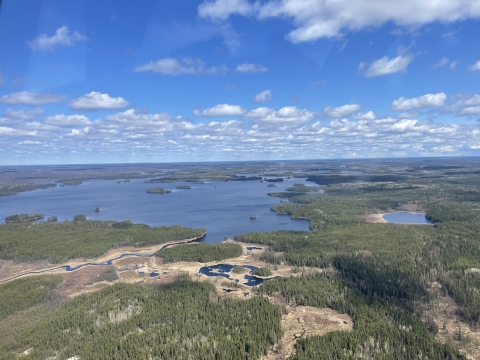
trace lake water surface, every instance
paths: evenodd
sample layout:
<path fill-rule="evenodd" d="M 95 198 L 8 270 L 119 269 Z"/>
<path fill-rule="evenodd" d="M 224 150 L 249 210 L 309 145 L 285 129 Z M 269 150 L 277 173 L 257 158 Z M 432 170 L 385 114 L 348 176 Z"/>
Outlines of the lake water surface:
<path fill-rule="evenodd" d="M 143 223 L 153 226 L 169 226 L 177 224 L 188 227 L 204 227 L 208 231 L 204 241 L 211 242 L 222 242 L 225 236 L 231 237 L 235 235 L 254 231 L 267 232 L 278 230 L 309 230 L 309 222 L 305 220 L 294 220 L 286 215 L 278 215 L 271 211 L 269 207 L 281 203 L 279 198 L 267 196 L 267 192 L 279 192 L 295 183 L 312 184 L 298 178 L 275 184 L 277 188 L 268 188 L 266 182 L 252 181 L 207 182 L 203 184 L 193 184 L 185 182 L 158 184 L 145 183 L 145 179 L 133 180 L 129 183 L 119 184 L 115 181 L 87 181 L 78 186 L 69 186 L 26 192 L 11 196 L 0 197 L 0 222 L 8 215 L 23 213 L 43 213 L 46 218 L 57 215 L 58 221 L 71 220 L 75 214 L 85 214 L 88 220 L 130 220 L 136 223 Z M 145 189 L 160 187 L 173 190 L 172 194 L 147 194 Z M 175 189 L 177 185 L 189 185 L 193 188 L 189 190 Z M 98 206 L 102 210 L 97 213 L 93 210 Z M 251 220 L 249 215 L 256 215 L 257 219 Z"/>
<path fill-rule="evenodd" d="M 431 225 L 433 223 L 426 219 L 425 214 L 423 213 L 401 212 L 396 212 L 392 213 L 386 214 L 381 217 L 389 223 L 408 224 L 427 224 Z"/>

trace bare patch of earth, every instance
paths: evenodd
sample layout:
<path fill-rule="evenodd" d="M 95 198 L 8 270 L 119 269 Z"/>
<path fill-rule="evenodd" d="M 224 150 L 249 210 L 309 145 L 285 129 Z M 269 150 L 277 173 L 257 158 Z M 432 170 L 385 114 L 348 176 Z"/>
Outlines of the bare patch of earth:
<path fill-rule="evenodd" d="M 442 285 L 437 282 L 432 282 L 427 290 L 429 294 L 429 302 L 420 302 L 416 304 L 417 309 L 422 312 L 422 319 L 428 325 L 434 323 L 439 330 L 436 336 L 437 340 L 443 343 L 451 345 L 456 348 L 468 358 L 473 360 L 480 359 L 480 329 L 471 326 L 460 318 L 457 314 L 458 306 L 454 300 L 449 296 L 447 292 L 442 289 Z"/>
<path fill-rule="evenodd" d="M 41 270 L 47 268 L 52 265 L 48 261 L 44 260 L 45 261 L 25 262 L 18 263 L 11 260 L 0 260 L 0 280 L 14 276 L 20 273 L 24 273 L 24 272 Z"/>
<path fill-rule="evenodd" d="M 387 221 L 383 219 L 383 215 L 388 214 L 386 213 L 376 213 L 378 214 L 374 214 L 360 215 L 360 217 L 365 218 L 367 222 L 376 223 L 387 223 Z"/>
<path fill-rule="evenodd" d="M 270 301 L 279 305 L 286 306 L 287 312 L 282 318 L 282 329 L 284 333 L 283 337 L 277 341 L 277 343 L 270 348 L 266 356 L 261 359 L 266 360 L 282 360 L 286 359 L 294 353 L 297 339 L 315 335 L 323 335 L 329 332 L 338 330 L 349 331 L 353 330 L 353 321 L 347 314 L 341 314 L 334 310 L 327 308 L 318 308 L 306 306 L 296 306 L 292 304 L 286 304 L 282 296 L 277 294 L 269 297 Z"/>

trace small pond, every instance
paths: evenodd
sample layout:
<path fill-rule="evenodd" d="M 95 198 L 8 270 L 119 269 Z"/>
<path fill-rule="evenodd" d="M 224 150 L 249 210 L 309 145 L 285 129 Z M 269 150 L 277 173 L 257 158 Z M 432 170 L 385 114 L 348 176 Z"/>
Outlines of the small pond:
<path fill-rule="evenodd" d="M 241 265 L 221 264 L 217 264 L 219 265 L 205 266 L 199 269 L 199 273 L 203 274 L 207 276 L 214 276 L 223 277 L 232 280 L 236 280 L 231 278 L 229 274 L 234 267 L 239 266 L 243 267 L 248 269 L 250 273 L 258 268 L 250 265 Z M 244 277 L 245 281 L 244 284 L 248 286 L 256 286 L 261 284 L 265 280 L 260 278 L 246 274 Z"/>
<path fill-rule="evenodd" d="M 383 215 L 382 218 L 389 223 L 404 224 L 420 224 L 429 225 L 434 224 L 427 219 L 424 213 L 401 212 L 395 212 Z"/>

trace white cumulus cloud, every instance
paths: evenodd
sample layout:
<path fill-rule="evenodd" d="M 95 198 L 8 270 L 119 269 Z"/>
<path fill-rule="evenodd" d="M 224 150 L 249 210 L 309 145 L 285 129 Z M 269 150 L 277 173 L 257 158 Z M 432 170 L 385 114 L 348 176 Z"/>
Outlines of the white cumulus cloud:
<path fill-rule="evenodd" d="M 347 104 L 339 107 L 335 107 L 331 106 L 327 107 L 323 110 L 323 116 L 329 118 L 340 118 L 347 117 L 359 111 L 361 105 L 357 104 Z"/>
<path fill-rule="evenodd" d="M 88 117 L 84 115 L 72 115 L 56 114 L 58 115 L 49 116 L 43 119 L 43 122 L 50 125 L 70 127 L 81 126 L 87 126 L 92 124 Z"/>
<path fill-rule="evenodd" d="M 117 109 L 127 107 L 131 104 L 127 101 L 121 97 L 114 98 L 109 96 L 109 94 L 103 94 L 99 92 L 91 92 L 70 101 L 69 103 L 69 107 L 74 110 L 89 110 L 89 111 L 105 109 Z"/>
<path fill-rule="evenodd" d="M 359 68 L 361 70 L 368 66 L 368 68 L 365 73 L 365 76 L 368 78 L 380 76 L 402 72 L 406 72 L 408 66 L 413 59 L 413 56 L 409 55 L 400 55 L 394 58 L 389 58 L 386 56 L 374 61 L 370 65 L 364 62 L 360 63 Z"/>
<path fill-rule="evenodd" d="M 200 117 L 209 117 L 230 116 L 236 116 L 244 114 L 247 110 L 238 105 L 218 104 L 216 106 L 202 110 L 194 110 L 194 115 Z"/>
<path fill-rule="evenodd" d="M 245 16 L 251 14 L 253 10 L 253 6 L 247 1 L 241 0 L 218 0 L 216 1 L 207 1 L 203 3 L 198 6 L 198 12 L 200 17 L 209 18 L 213 20 L 225 20 L 231 15 L 236 14 Z"/>
<path fill-rule="evenodd" d="M 14 120 L 21 120 L 19 121 L 29 120 L 41 115 L 45 112 L 43 109 L 38 108 L 31 110 L 16 110 L 9 108 L 4 112 L 4 116 L 7 118 Z"/>
<path fill-rule="evenodd" d="M 436 62 L 433 66 L 434 69 L 437 69 L 442 67 L 448 64 L 450 61 L 447 57 L 443 57 L 443 58 Z"/>
<path fill-rule="evenodd" d="M 244 119 L 253 120 L 260 124 L 267 125 L 290 126 L 294 126 L 303 124 L 311 121 L 315 117 L 314 113 L 303 109 L 299 109 L 293 105 L 288 107 L 284 107 L 276 111 L 272 109 L 263 107 L 258 108 L 250 111 L 246 113 L 243 117 Z"/>
<path fill-rule="evenodd" d="M 478 106 L 469 107 L 462 109 L 459 113 L 459 115 L 464 116 L 476 115 L 480 115 L 480 105 Z"/>
<path fill-rule="evenodd" d="M 354 118 L 360 120 L 374 120 L 377 118 L 374 112 L 373 111 L 369 111 L 365 113 L 359 113 L 352 116 Z"/>
<path fill-rule="evenodd" d="M 397 111 L 407 111 L 412 109 L 416 109 L 438 107 L 442 107 L 447 97 L 445 93 L 441 92 L 436 94 L 427 94 L 419 97 L 411 98 L 400 97 L 392 102 L 391 109 Z"/>
<path fill-rule="evenodd" d="M 289 19 L 295 24 L 296 28 L 285 36 L 294 43 L 314 41 L 321 38 L 339 37 L 350 31 L 357 31 L 368 28 L 381 26 L 387 23 L 392 23 L 401 27 L 420 26 L 437 22 L 450 23 L 471 18 L 480 18 L 480 7 L 477 0 L 426 0 L 422 1 L 414 0 L 358 0 L 353 2 L 349 0 L 326 1 L 322 0 L 270 0 L 264 1 L 232 0 L 205 0 L 198 8 L 198 13 L 200 17 L 218 21 L 225 21 L 231 15 L 255 17 L 259 19 L 272 18 Z"/>
<path fill-rule="evenodd" d="M 35 106 L 61 102 L 66 100 L 66 96 L 44 93 L 40 93 L 25 91 L 4 95 L 0 99 L 0 103 L 3 103 L 13 105 L 18 105 Z"/>
<path fill-rule="evenodd" d="M 56 30 L 55 34 L 49 37 L 47 34 L 40 34 L 37 38 L 33 40 L 28 42 L 30 48 L 35 51 L 53 51 L 56 46 L 72 46 L 76 42 L 86 40 L 87 38 L 86 36 L 81 34 L 77 31 L 71 34 L 70 34 L 68 26 L 63 26 Z"/>
<path fill-rule="evenodd" d="M 269 69 L 259 64 L 243 63 L 237 66 L 235 70 L 236 72 L 247 73 L 258 73 L 267 72 L 268 70 Z"/>
<path fill-rule="evenodd" d="M 480 60 L 478 61 L 474 64 L 469 67 L 469 70 L 472 71 L 480 71 Z"/>
<path fill-rule="evenodd" d="M 272 100 L 272 93 L 270 89 L 263 91 L 255 95 L 254 102 L 257 103 L 267 102 Z"/>
<path fill-rule="evenodd" d="M 205 62 L 199 59 L 182 58 L 178 59 L 174 58 L 163 58 L 156 61 L 151 61 L 134 69 L 135 72 L 144 72 L 151 71 L 165 75 L 177 76 L 180 75 L 191 75 L 208 74 L 212 75 L 225 74 L 228 70 L 227 66 L 215 67 L 206 67 Z"/>
<path fill-rule="evenodd" d="M 128 109 L 126 111 L 106 116 L 105 119 L 107 123 L 118 124 L 125 126 L 125 130 L 137 132 L 141 130 L 147 131 L 149 134 L 153 131 L 158 132 L 167 132 L 177 130 L 187 130 L 196 128 L 190 121 L 180 117 L 175 118 L 167 113 L 162 113 L 152 114 L 140 112 L 134 109 Z"/>

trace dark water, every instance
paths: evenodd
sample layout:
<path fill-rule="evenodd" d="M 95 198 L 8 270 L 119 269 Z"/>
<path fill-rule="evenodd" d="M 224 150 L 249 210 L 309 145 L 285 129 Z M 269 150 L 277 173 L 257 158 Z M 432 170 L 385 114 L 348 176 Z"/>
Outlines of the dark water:
<path fill-rule="evenodd" d="M 249 265 L 242 265 L 220 264 L 217 265 L 201 267 L 198 272 L 207 276 L 213 276 L 222 277 L 230 279 L 230 275 L 229 274 L 235 266 L 240 266 L 246 268 L 250 270 L 250 272 L 254 271 L 257 267 Z M 255 286 L 260 285 L 265 280 L 260 278 L 246 274 L 244 277 L 246 281 L 244 284 L 248 286 Z"/>
<path fill-rule="evenodd" d="M 433 223 L 426 219 L 425 214 L 421 213 L 420 214 L 408 212 L 397 212 L 383 215 L 383 219 L 389 223 L 408 224 L 431 224 Z"/>
<path fill-rule="evenodd" d="M 46 218 L 57 215 L 58 221 L 71 220 L 75 214 L 85 214 L 88 220 L 131 220 L 136 223 L 143 223 L 153 226 L 169 226 L 177 224 L 188 227 L 204 227 L 207 231 L 206 242 L 222 242 L 225 236 L 231 237 L 235 235 L 254 231 L 267 232 L 278 230 L 308 230 L 308 220 L 292 220 L 288 215 L 278 215 L 271 211 L 269 207 L 280 203 L 280 198 L 266 196 L 273 189 L 266 187 L 268 183 L 255 181 L 208 182 L 204 184 L 179 183 L 152 184 L 144 183 L 144 178 L 124 184 L 117 184 L 117 180 L 107 181 L 88 181 L 78 186 L 68 186 L 27 192 L 12 196 L 0 197 L 0 220 L 11 214 L 24 213 L 43 213 Z M 311 184 L 302 179 L 292 179 L 278 184 L 274 192 L 279 192 L 295 183 Z M 147 194 L 145 189 L 160 187 L 172 190 L 172 194 Z M 189 190 L 175 189 L 177 185 L 189 185 L 193 188 Z M 257 215 L 257 220 L 251 220 L 249 215 Z M 98 206 L 102 210 L 97 213 L 93 210 Z"/>

